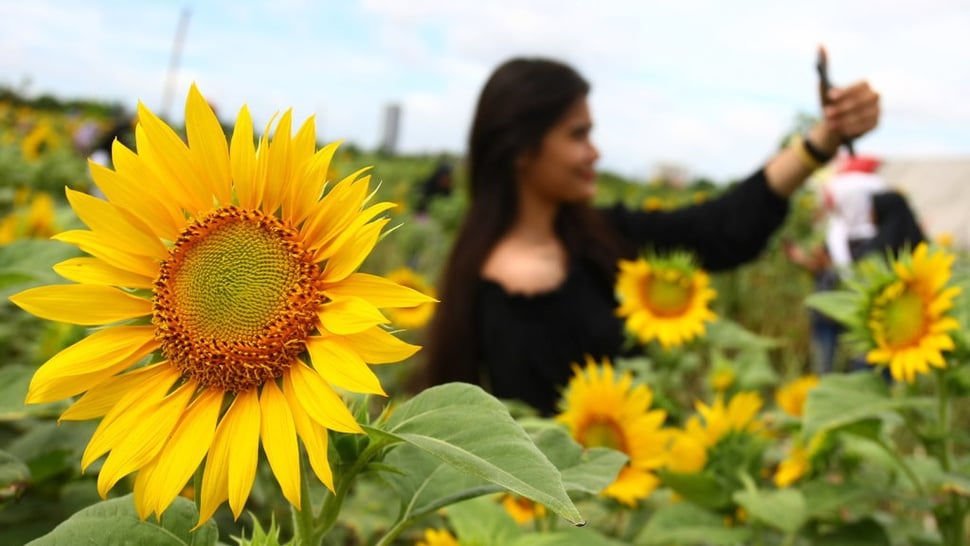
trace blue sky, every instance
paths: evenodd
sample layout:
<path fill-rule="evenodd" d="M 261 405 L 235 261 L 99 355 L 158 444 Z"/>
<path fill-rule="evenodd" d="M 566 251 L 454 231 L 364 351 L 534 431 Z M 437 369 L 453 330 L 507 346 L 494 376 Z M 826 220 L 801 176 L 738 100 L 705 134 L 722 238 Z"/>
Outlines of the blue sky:
<path fill-rule="evenodd" d="M 644 179 L 659 162 L 685 165 L 692 173 L 721 180 L 744 175 L 769 155 L 799 112 L 816 113 L 814 54 L 819 42 L 828 46 L 835 83 L 866 78 L 882 92 L 884 115 L 879 129 L 857 144 L 858 150 L 891 158 L 970 156 L 970 5 L 965 0 L 887 1 L 818 0 L 811 2 L 681 0 L 674 2 L 603 0 L 596 2 L 539 0 L 460 2 L 437 0 L 305 0 L 184 2 L 99 0 L 0 0 L 0 83 L 34 94 L 49 92 L 68 98 L 98 98 L 133 105 L 139 100 L 179 122 L 186 89 L 194 81 L 228 121 L 247 103 L 257 123 L 265 123 L 274 112 L 292 107 L 297 118 L 315 115 L 322 140 L 345 139 L 371 149 L 379 142 L 382 110 L 391 101 L 403 105 L 400 147 L 407 152 L 463 151 L 475 97 L 491 69 L 513 55 L 545 55 L 572 62 L 592 83 L 591 105 L 596 125 L 594 137 L 602 152 L 601 167 Z M 191 11 L 171 106 L 166 112 L 163 97 L 173 38 L 183 8 Z"/>

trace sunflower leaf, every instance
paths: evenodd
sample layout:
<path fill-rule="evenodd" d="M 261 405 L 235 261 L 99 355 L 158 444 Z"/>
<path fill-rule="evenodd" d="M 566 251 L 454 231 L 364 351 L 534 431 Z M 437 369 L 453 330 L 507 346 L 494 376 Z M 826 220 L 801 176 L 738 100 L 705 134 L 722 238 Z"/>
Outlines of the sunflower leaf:
<path fill-rule="evenodd" d="M 49 533 L 29 543 L 29 546 L 63 546 L 83 544 L 97 544 L 103 546 L 135 544 L 142 546 L 211 546 L 217 543 L 218 529 L 214 521 L 208 521 L 195 531 L 191 531 L 199 516 L 194 503 L 179 496 L 162 516 L 160 522 L 150 519 L 142 521 L 136 513 L 133 496 L 129 495 L 104 501 L 80 510 Z"/>
<path fill-rule="evenodd" d="M 504 404 L 477 386 L 461 383 L 452 383 L 427 389 L 396 409 L 378 433 L 382 436 L 389 435 L 432 456 L 471 477 L 487 483 L 482 489 L 482 495 L 496 485 L 496 490 L 507 490 L 542 504 L 574 524 L 582 524 L 582 518 L 566 492 L 560 472 L 539 449 L 521 426 L 512 418 Z M 398 461 L 404 471 L 420 481 L 424 475 L 414 472 L 432 470 L 428 461 L 419 462 L 419 467 L 412 470 L 410 460 Z"/>
<path fill-rule="evenodd" d="M 888 412 L 904 408 L 932 407 L 933 399 L 926 397 L 891 397 L 885 383 L 878 375 L 870 373 L 855 373 L 846 375 L 830 374 L 822 377 L 818 385 L 809 391 L 805 406 L 803 421 L 803 434 L 809 438 L 820 432 L 847 427 L 856 423 L 879 417 Z"/>
<path fill-rule="evenodd" d="M 697 544 L 714 545 L 727 545 L 748 543 L 751 537 L 751 529 L 746 527 L 725 527 L 724 516 L 707 510 L 689 502 L 682 502 L 660 506 L 634 542 L 638 545 L 661 545 L 673 543 L 687 545 Z"/>
<path fill-rule="evenodd" d="M 847 291 L 823 291 L 809 295 L 805 300 L 805 305 L 839 322 L 844 325 L 850 325 L 857 321 L 855 316 L 859 306 L 859 296 L 853 292 Z"/>
<path fill-rule="evenodd" d="M 733 496 L 734 500 L 746 510 L 749 516 L 754 518 L 765 524 L 776 528 L 790 534 L 796 532 L 806 522 L 808 515 L 808 509 L 805 497 L 798 489 L 780 489 L 772 491 L 755 490 L 735 492 Z"/>

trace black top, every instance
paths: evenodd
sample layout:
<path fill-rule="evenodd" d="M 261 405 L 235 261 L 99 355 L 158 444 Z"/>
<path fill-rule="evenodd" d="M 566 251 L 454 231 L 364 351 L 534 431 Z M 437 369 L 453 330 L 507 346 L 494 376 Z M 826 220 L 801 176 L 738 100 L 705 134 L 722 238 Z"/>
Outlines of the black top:
<path fill-rule="evenodd" d="M 509 294 L 498 283 L 482 278 L 478 291 L 479 326 L 482 361 L 494 396 L 525 401 L 544 414 L 553 414 L 562 388 L 570 379 L 572 362 L 582 365 L 587 354 L 597 358 L 621 355 L 624 342 L 623 322 L 614 312 L 618 305 L 614 291 L 614 279 L 605 279 L 584 256 L 572 256 L 565 282 L 552 291 L 535 295 Z M 682 249 L 695 253 L 702 267 L 710 271 L 729 269 L 756 258 L 788 213 L 788 201 L 769 190 L 763 171 L 759 171 L 718 197 L 700 204 L 671 211 L 632 211 L 618 205 L 601 211 L 610 223 L 629 243 L 639 248 L 650 247 L 658 251 Z"/>

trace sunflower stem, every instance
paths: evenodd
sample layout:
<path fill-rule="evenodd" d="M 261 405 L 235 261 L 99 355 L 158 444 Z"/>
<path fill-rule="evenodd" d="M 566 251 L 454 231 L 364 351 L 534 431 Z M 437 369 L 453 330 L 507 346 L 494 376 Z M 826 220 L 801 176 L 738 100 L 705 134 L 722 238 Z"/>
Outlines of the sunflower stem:
<path fill-rule="evenodd" d="M 950 433 L 952 416 L 951 402 L 947 388 L 944 370 L 935 370 L 938 393 L 938 432 L 941 444 L 940 449 L 941 466 L 944 472 L 951 472 L 953 465 L 953 454 L 952 437 Z M 966 511 L 965 503 L 956 492 L 949 492 L 949 510 L 943 521 L 938 522 L 944 530 L 945 545 L 963 546 L 964 542 Z"/>
<path fill-rule="evenodd" d="M 357 476 L 385 446 L 383 442 L 372 441 L 348 468 L 346 472 L 342 472 L 335 476 L 335 491 L 326 498 L 314 526 L 314 536 L 318 538 L 317 542 L 330 531 L 336 522 L 347 494 L 354 482 Z"/>
<path fill-rule="evenodd" d="M 296 546 L 312 546 L 321 542 L 318 538 L 315 542 L 314 531 L 314 524 L 315 520 L 309 486 L 308 480 L 312 474 L 306 464 L 305 458 L 301 457 L 301 485 L 300 510 L 294 510 L 294 520 L 295 534 L 293 544 Z"/>

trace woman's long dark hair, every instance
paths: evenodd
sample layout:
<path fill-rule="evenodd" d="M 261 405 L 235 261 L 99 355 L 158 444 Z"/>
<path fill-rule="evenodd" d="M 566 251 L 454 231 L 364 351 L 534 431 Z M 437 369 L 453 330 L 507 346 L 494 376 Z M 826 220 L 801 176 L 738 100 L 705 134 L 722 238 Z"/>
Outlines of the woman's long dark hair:
<path fill-rule="evenodd" d="M 517 213 L 516 161 L 523 153 L 539 150 L 544 136 L 575 102 L 589 93 L 589 83 L 569 66 L 553 60 L 517 58 L 505 62 L 494 71 L 481 92 L 471 128 L 467 166 L 469 177 L 470 205 L 455 240 L 438 287 L 440 302 L 430 327 L 425 349 L 427 368 L 416 386 L 421 387 L 453 381 L 481 384 L 480 351 L 478 345 L 477 290 L 483 265 L 494 246 L 512 225 Z M 598 213 L 587 205 L 563 205 L 557 217 L 556 229 L 570 256 L 586 256 L 605 275 L 612 276 L 618 255 L 617 242 Z"/>

